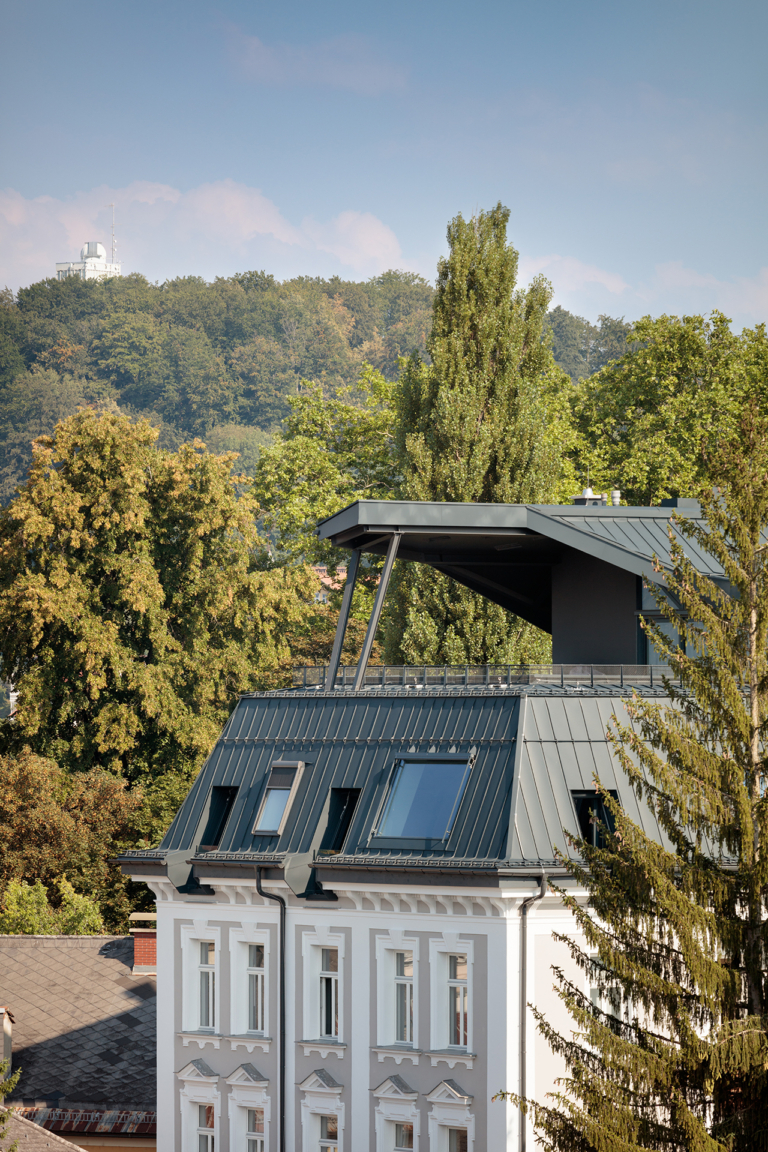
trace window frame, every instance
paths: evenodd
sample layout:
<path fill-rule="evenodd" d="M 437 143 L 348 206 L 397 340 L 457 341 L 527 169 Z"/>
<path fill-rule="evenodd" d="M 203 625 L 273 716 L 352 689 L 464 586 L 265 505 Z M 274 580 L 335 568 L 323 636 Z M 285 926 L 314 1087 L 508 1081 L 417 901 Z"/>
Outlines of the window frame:
<path fill-rule="evenodd" d="M 198 1012 L 199 1030 L 216 1034 L 217 1016 L 216 1012 L 217 1002 L 217 985 L 216 942 L 212 940 L 198 940 L 197 944 L 198 948 L 198 999 L 199 1003 Z M 213 961 L 203 962 L 203 949 L 213 953 Z M 203 1023 L 204 1013 L 207 1018 L 207 1022 Z"/>
<path fill-rule="evenodd" d="M 262 794 L 252 828 L 252 836 L 280 836 L 283 832 L 305 769 L 307 765 L 305 761 L 297 761 L 277 760 L 270 763 L 269 772 L 266 777 Z M 267 803 L 270 791 L 288 791 L 288 797 L 277 829 L 259 828 L 259 823 Z M 290 789 L 280 788 L 270 788 L 273 769 L 294 769 L 294 775 Z"/>
<path fill-rule="evenodd" d="M 221 1034 L 221 928 L 208 925 L 206 921 L 196 920 L 192 924 L 180 924 L 180 935 L 182 962 L 181 1030 L 185 1033 L 195 1033 L 201 1036 L 215 1037 Z M 205 942 L 214 943 L 214 988 L 213 992 L 214 1014 L 214 1026 L 202 1026 L 200 1016 L 200 945 Z"/>
<path fill-rule="evenodd" d="M 420 938 L 391 929 L 387 935 L 376 935 L 375 952 L 377 967 L 377 1013 L 376 1032 L 377 1046 L 381 1048 L 394 1048 L 407 1052 L 419 1050 L 419 982 Z M 413 957 L 413 1026 L 411 1043 L 397 1042 L 396 997 L 396 955 L 400 952 L 411 952 Z"/>
<path fill-rule="evenodd" d="M 467 796 L 477 755 L 472 751 L 462 753 L 403 753 L 397 756 L 390 768 L 368 839 L 368 845 L 383 848 L 421 848 L 438 849 L 447 847 L 455 831 L 462 806 Z M 392 798 L 400 770 L 408 764 L 429 763 L 464 763 L 465 769 L 446 830 L 441 837 L 423 837 L 415 836 L 397 837 L 380 833 L 380 829 L 386 817 L 389 804 Z"/>
<path fill-rule="evenodd" d="M 320 947 L 319 994 L 318 999 L 319 1013 L 318 1038 L 322 1040 L 329 1039 L 338 1042 L 340 1026 L 339 998 L 340 992 L 339 965 L 340 958 L 338 949 L 334 947 Z M 335 969 L 329 964 L 325 963 L 326 955 L 335 954 Z M 329 1005 L 330 1003 L 331 1030 L 327 1030 Z"/>
<path fill-rule="evenodd" d="M 271 950 L 271 933 L 268 927 L 257 927 L 253 924 L 243 923 L 241 928 L 229 928 L 230 981 L 230 1029 L 233 1036 L 239 1037 L 270 1040 Z M 249 948 L 253 944 L 264 948 L 264 1030 L 260 1032 L 250 1029 L 249 1000 Z M 268 1044 L 262 1046 L 265 1051 Z"/>
<path fill-rule="evenodd" d="M 581 839 L 588 839 L 581 835 L 581 826 L 577 801 L 591 801 L 597 815 L 597 822 L 590 820 L 590 825 L 594 830 L 592 837 L 592 847 L 604 848 L 604 834 L 599 825 L 604 823 L 610 836 L 615 830 L 612 815 L 605 806 L 602 794 L 592 789 L 571 789 L 570 795 L 578 832 Z M 617 789 L 608 789 L 609 794 L 616 802 L 620 803 Z M 605 820 L 601 819 L 604 814 Z M 598 807 L 601 811 L 597 811 Z"/>
<path fill-rule="evenodd" d="M 216 1112 L 215 1105 L 211 1104 L 197 1104 L 198 1116 L 198 1120 L 196 1132 L 197 1140 L 197 1152 L 215 1152 L 216 1144 Z M 210 1108 L 212 1124 L 204 1126 L 200 1124 L 200 1113 L 204 1108 L 207 1113 Z M 200 1140 L 201 1136 L 206 1136 L 208 1141 L 208 1147 L 204 1150 L 200 1150 Z"/>
<path fill-rule="evenodd" d="M 473 1035 L 474 997 L 474 940 L 461 938 L 459 933 L 444 933 L 442 937 L 432 937 L 429 942 L 430 982 L 430 1051 L 474 1055 Z M 449 959 L 451 955 L 466 955 L 467 961 L 467 1045 L 451 1045 L 449 1002 Z"/>
<path fill-rule="evenodd" d="M 345 1021 L 344 1000 L 346 987 L 344 970 L 346 938 L 345 933 L 333 933 L 319 925 L 315 930 L 302 932 L 302 953 L 303 987 L 302 1007 L 303 1013 L 301 1042 L 331 1048 L 344 1046 Z M 322 949 L 336 949 L 338 957 L 337 990 L 338 1022 L 338 1035 L 322 1037 L 314 1033 L 319 1033 L 321 1017 L 320 1010 L 322 959 Z"/>
<path fill-rule="evenodd" d="M 245 1066 L 241 1066 L 223 1080 L 230 1090 L 228 1095 L 229 1145 L 233 1150 L 247 1149 L 248 1131 L 248 1111 L 262 1111 L 264 1120 L 264 1130 L 263 1139 L 265 1152 L 270 1146 L 271 1099 L 268 1093 L 269 1080 L 253 1081 Z"/>

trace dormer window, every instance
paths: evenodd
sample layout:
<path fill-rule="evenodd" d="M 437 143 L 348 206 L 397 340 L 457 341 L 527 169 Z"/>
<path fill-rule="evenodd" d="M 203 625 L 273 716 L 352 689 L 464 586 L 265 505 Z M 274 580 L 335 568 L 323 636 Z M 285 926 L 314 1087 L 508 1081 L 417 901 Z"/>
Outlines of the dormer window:
<path fill-rule="evenodd" d="M 258 833 L 274 835 L 279 835 L 282 831 L 304 766 L 303 762 L 275 762 L 271 768 L 264 796 L 262 800 L 253 830 L 254 834 Z"/>
<path fill-rule="evenodd" d="M 606 829 L 610 835 L 615 831 L 615 822 L 612 814 L 608 810 L 600 793 L 593 791 L 574 791 L 572 794 L 580 835 L 590 846 L 601 848 L 605 847 L 605 837 Z M 614 790 L 608 790 L 613 800 L 618 800 L 618 793 Z"/>
<path fill-rule="evenodd" d="M 470 764 L 465 757 L 420 759 L 415 758 L 402 758 L 396 765 L 389 792 L 377 832 L 378 837 L 389 839 L 423 839 L 445 841 L 450 835 L 468 779 Z"/>

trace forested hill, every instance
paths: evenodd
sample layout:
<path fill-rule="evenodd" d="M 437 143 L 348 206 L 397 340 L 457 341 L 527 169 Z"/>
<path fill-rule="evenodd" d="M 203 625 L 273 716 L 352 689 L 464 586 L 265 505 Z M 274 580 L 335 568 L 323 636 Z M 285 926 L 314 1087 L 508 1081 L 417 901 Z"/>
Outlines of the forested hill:
<path fill-rule="evenodd" d="M 354 383 L 365 360 L 392 380 L 398 372 L 398 358 L 416 349 L 423 353 L 430 327 L 433 289 L 427 281 L 411 272 L 391 271 L 365 282 L 300 278 L 280 283 L 264 272 L 249 272 L 211 282 L 191 276 L 153 285 L 137 274 L 102 282 L 47 279 L 13 294 L 0 292 L 0 502 L 6 503 L 27 471 L 33 438 L 52 430 L 56 422 L 86 404 L 113 404 L 130 413 L 147 415 L 161 430 L 161 444 L 171 448 L 194 436 L 204 437 L 212 450 L 238 450 L 246 471 L 287 413 L 287 400 L 304 377 L 331 386 Z M 576 379 L 624 353 L 627 324 L 603 317 L 598 328 L 558 307 L 549 316 L 556 359 Z"/>

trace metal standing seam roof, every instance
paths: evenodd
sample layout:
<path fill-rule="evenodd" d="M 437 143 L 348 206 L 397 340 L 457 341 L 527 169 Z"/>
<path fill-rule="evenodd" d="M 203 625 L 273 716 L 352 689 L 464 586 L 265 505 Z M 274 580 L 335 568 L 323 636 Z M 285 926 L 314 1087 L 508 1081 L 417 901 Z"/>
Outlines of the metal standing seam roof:
<path fill-rule="evenodd" d="M 562 829 L 578 833 L 571 791 L 592 788 L 596 772 L 607 787 L 615 787 L 628 813 L 656 838 L 661 834 L 649 812 L 638 804 L 607 742 L 606 731 L 615 714 L 626 720 L 623 697 L 615 693 L 563 690 L 558 693 L 470 691 L 324 693 L 292 692 L 246 696 L 239 703 L 159 849 L 127 855 L 122 859 L 161 864 L 167 852 L 194 854 L 213 786 L 235 787 L 238 792 L 217 849 L 196 855 L 196 860 L 224 864 L 279 863 L 311 849 L 331 787 L 360 789 L 360 796 L 342 855 L 322 859 L 322 866 L 334 870 L 348 865 L 425 867 L 448 871 L 554 864 L 556 848 L 570 854 Z M 472 753 L 473 765 L 451 834 L 441 849 L 381 846 L 370 836 L 396 761 L 403 753 L 436 754 Z M 272 764 L 278 760 L 304 760 L 306 767 L 280 837 L 252 832 Z"/>

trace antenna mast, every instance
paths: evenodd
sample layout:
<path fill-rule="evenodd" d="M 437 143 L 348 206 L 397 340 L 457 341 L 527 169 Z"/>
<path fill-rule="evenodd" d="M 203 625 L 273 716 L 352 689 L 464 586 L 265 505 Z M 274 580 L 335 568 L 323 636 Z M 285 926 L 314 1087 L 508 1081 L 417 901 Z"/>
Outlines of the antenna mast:
<path fill-rule="evenodd" d="M 113 265 L 116 261 L 116 250 L 115 227 L 115 203 L 111 203 L 107 206 L 111 208 L 112 212 L 111 237 L 111 261 Z"/>

